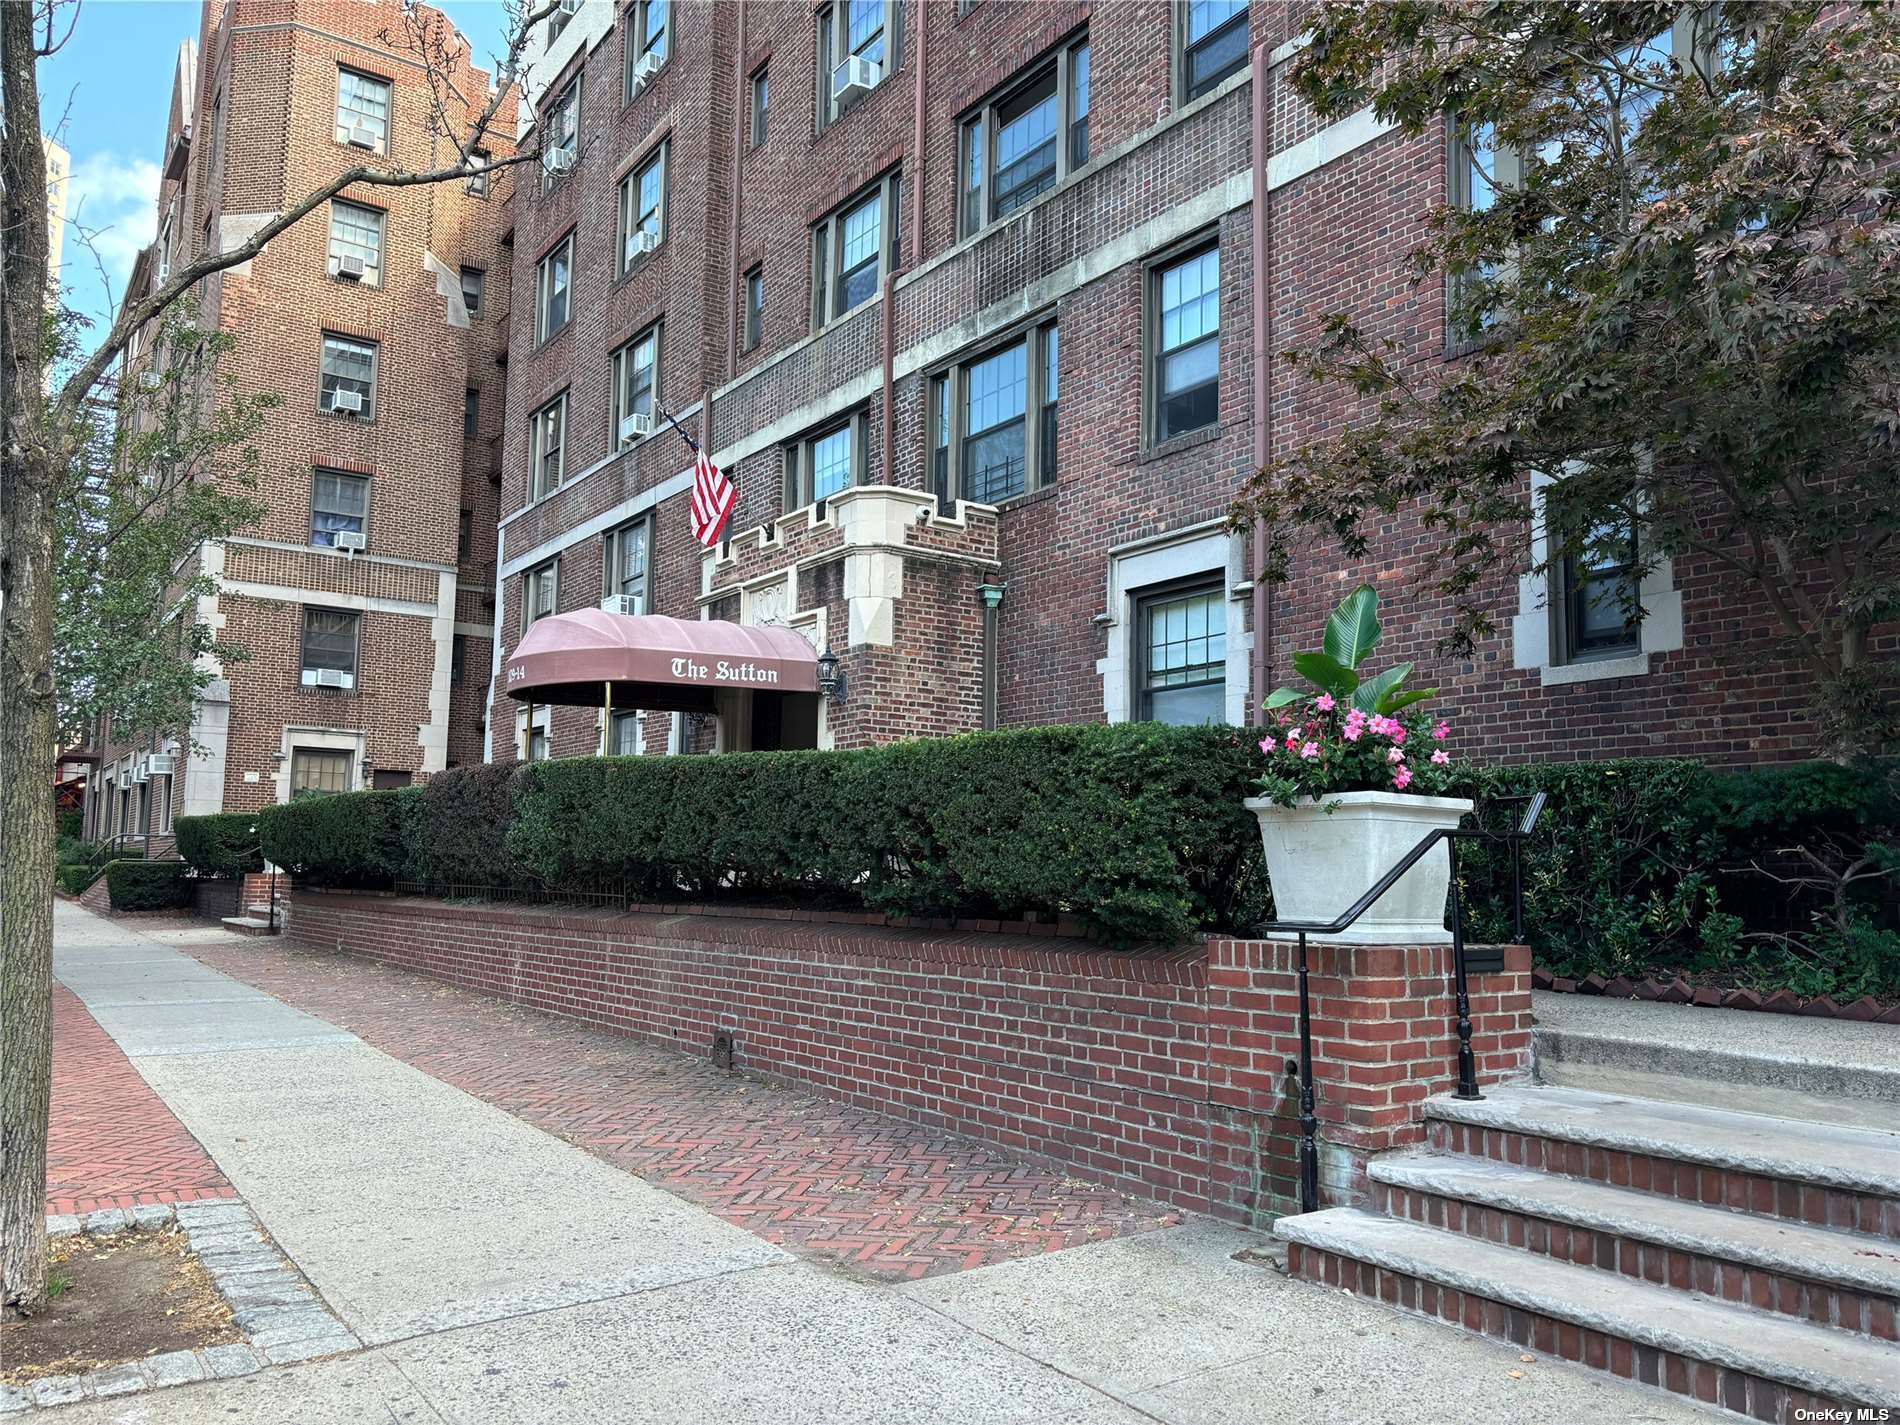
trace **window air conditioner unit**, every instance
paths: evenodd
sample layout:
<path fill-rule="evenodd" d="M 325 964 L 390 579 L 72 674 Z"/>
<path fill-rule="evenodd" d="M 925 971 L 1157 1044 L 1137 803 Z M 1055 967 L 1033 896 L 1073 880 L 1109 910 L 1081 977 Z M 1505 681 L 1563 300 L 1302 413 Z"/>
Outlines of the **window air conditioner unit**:
<path fill-rule="evenodd" d="M 652 435 L 654 430 L 654 417 L 650 414 L 635 412 L 623 417 L 620 422 L 619 435 L 619 445 L 621 449 L 628 449 L 638 439 Z"/>
<path fill-rule="evenodd" d="M 174 774 L 176 762 L 175 754 L 169 753 L 150 754 L 149 763 L 149 772 L 155 776 L 162 775 L 169 776 Z"/>
<path fill-rule="evenodd" d="M 631 85 L 633 93 L 637 94 L 656 76 L 663 64 L 661 56 L 651 51 L 642 55 L 635 65 Z"/>
<path fill-rule="evenodd" d="M 334 669 L 305 669 L 304 674 L 304 681 L 318 687 L 348 688 L 353 685 L 353 675 L 346 671 Z"/>
<path fill-rule="evenodd" d="M 882 74 L 881 65 L 876 61 L 853 55 L 835 68 L 832 80 L 832 97 L 835 102 L 842 102 L 865 95 L 880 82 Z"/>
<path fill-rule="evenodd" d="M 160 388 L 163 383 L 163 379 L 160 373 L 151 370 L 141 371 L 139 378 L 139 385 L 145 390 L 155 390 Z"/>
<path fill-rule="evenodd" d="M 657 249 L 660 239 L 657 232 L 643 227 L 629 233 L 626 238 L 625 260 L 629 265 L 638 257 L 651 253 Z"/>
<path fill-rule="evenodd" d="M 361 281 L 366 276 L 367 265 L 363 258 L 353 255 L 340 255 L 332 260 L 332 274 L 342 280 Z"/>
<path fill-rule="evenodd" d="M 353 146 L 374 151 L 378 146 L 378 137 L 375 131 L 367 126 L 358 125 L 351 128 L 348 141 Z"/>
<path fill-rule="evenodd" d="M 642 611 L 641 607 L 642 601 L 638 596 L 621 594 L 606 597 L 601 602 L 600 607 L 603 611 L 624 616 L 639 616 Z"/>
<path fill-rule="evenodd" d="M 330 409 L 334 412 L 347 412 L 361 415 L 364 405 L 363 394 L 355 389 L 337 388 L 330 393 Z"/>
<path fill-rule="evenodd" d="M 547 151 L 546 159 L 546 170 L 553 176 L 563 176 L 572 172 L 576 164 L 576 156 L 573 150 L 565 148 L 558 148 Z"/>
<path fill-rule="evenodd" d="M 367 542 L 365 534 L 358 532 L 337 532 L 334 537 L 333 547 L 348 554 L 365 550 Z"/>
<path fill-rule="evenodd" d="M 148 782 L 150 777 L 149 754 L 139 754 L 133 765 L 131 779 L 134 784 L 141 784 Z"/>

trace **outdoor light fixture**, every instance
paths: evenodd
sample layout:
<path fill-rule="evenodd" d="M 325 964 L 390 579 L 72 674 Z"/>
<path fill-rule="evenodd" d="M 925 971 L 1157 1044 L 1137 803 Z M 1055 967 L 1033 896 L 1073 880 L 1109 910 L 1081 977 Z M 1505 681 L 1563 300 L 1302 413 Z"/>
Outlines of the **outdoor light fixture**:
<path fill-rule="evenodd" d="M 839 668 L 840 659 L 827 647 L 816 660 L 818 686 L 822 696 L 835 705 L 842 705 L 846 702 L 847 682 L 845 672 Z"/>
<path fill-rule="evenodd" d="M 374 763 L 370 757 L 366 756 L 361 761 L 360 768 L 362 784 L 366 787 L 372 783 L 374 771 Z"/>
<path fill-rule="evenodd" d="M 281 769 L 287 760 L 287 755 L 281 748 L 271 753 L 271 758 L 274 768 Z"/>

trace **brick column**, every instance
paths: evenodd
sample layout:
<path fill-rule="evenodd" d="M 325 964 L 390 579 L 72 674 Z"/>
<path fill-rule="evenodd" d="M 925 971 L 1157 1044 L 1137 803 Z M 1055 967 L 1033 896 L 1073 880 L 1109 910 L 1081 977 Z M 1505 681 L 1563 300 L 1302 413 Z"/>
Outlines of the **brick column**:
<path fill-rule="evenodd" d="M 1456 1085 L 1457 1049 L 1449 947 L 1310 944 L 1308 962 L 1313 1065 L 1323 1206 L 1368 1201 L 1365 1162 L 1376 1153 L 1421 1142 L 1425 1133 L 1419 1105 Z M 1290 940 L 1213 940 L 1208 946 L 1208 1092 L 1215 1111 L 1210 1177 L 1217 1198 L 1224 1190 L 1248 1198 L 1252 1213 L 1298 1212 L 1299 1087 L 1298 946 Z M 1505 946 L 1503 972 L 1470 976 L 1473 1041 L 1481 1085 L 1525 1075 L 1530 1064 L 1530 950 Z"/>

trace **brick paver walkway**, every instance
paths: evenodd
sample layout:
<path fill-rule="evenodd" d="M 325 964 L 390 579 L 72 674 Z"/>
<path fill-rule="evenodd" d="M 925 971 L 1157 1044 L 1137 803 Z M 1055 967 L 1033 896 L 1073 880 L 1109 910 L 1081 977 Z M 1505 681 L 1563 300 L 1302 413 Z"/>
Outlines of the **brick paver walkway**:
<path fill-rule="evenodd" d="M 180 947 L 186 954 L 359 1036 L 389 1054 L 785 1247 L 882 1279 L 908 1279 L 950 1272 L 1167 1225 L 1181 1218 L 1166 1207 L 1067 1178 L 950 1134 L 722 1071 L 689 1056 L 479 996 L 415 974 L 347 956 L 287 950 L 275 941 Z"/>
<path fill-rule="evenodd" d="M 53 990 L 53 1059 L 47 1181 L 48 1213 L 83 1213 L 97 1209 L 234 1197 L 235 1192 L 205 1152 L 71 991 L 56 983 Z"/>

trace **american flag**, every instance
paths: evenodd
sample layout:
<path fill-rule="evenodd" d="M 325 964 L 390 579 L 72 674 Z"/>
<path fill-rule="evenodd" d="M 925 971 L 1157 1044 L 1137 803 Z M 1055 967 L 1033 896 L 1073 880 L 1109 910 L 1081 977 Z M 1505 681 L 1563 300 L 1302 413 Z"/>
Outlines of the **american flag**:
<path fill-rule="evenodd" d="M 736 487 L 709 458 L 704 449 L 697 449 L 691 511 L 694 535 L 703 546 L 710 548 L 717 544 L 736 501 Z"/>

